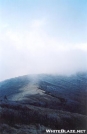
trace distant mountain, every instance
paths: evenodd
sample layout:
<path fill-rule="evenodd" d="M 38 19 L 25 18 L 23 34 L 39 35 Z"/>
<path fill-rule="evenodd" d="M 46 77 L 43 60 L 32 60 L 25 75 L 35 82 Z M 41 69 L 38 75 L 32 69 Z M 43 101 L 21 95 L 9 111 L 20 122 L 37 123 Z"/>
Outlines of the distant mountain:
<path fill-rule="evenodd" d="M 17 132 L 18 129 L 22 134 L 22 126 L 20 125 L 26 126 L 26 131 L 25 133 L 27 134 L 28 129 L 32 131 L 33 134 L 34 132 L 32 129 L 38 130 L 38 133 L 45 133 L 46 128 L 51 128 L 60 129 L 64 128 L 65 129 L 86 129 L 87 119 L 87 73 L 78 73 L 78 74 L 70 76 L 47 75 L 46 74 L 34 75 L 28 75 L 14 78 L 10 79 L 0 82 L 0 124 L 4 123 L 5 124 L 5 131 L 10 130 L 8 131 L 12 131 L 12 134 Z M 1 131 L 3 131 L 4 127 L 2 124 L 0 130 Z"/>

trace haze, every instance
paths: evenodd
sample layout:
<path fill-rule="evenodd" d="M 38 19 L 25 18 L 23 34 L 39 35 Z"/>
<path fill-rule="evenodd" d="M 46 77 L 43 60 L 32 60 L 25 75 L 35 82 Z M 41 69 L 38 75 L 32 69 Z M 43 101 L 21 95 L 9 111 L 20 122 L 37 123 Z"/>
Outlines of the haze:
<path fill-rule="evenodd" d="M 10 78 L 20 76 L 20 75 L 31 74 L 45 73 L 50 74 L 60 74 L 69 75 L 74 73 L 87 71 L 87 1 L 85 0 L 30 0 L 0 0 L 0 81 Z"/>

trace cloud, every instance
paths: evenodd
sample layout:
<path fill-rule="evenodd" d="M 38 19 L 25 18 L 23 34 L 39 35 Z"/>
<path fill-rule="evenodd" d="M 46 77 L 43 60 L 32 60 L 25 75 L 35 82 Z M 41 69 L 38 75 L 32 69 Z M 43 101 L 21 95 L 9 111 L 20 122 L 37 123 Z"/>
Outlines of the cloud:
<path fill-rule="evenodd" d="M 1 30 L 0 37 L 1 35 L 0 42 L 0 74 L 1 74 L 0 78 L 1 80 L 4 79 L 21 75 L 35 73 L 49 73 L 66 74 L 70 74 L 75 73 L 79 71 L 85 71 L 87 67 L 87 44 L 72 44 L 72 42 L 65 44 L 65 42 L 64 41 L 60 41 L 59 38 L 52 37 L 49 35 L 47 33 L 45 29 L 47 21 L 45 20 L 47 19 L 41 19 L 39 20 L 33 20 L 29 23 L 29 27 L 22 32 L 21 33 L 19 29 L 17 30 L 16 30 L 12 28 L 8 25 Z"/>

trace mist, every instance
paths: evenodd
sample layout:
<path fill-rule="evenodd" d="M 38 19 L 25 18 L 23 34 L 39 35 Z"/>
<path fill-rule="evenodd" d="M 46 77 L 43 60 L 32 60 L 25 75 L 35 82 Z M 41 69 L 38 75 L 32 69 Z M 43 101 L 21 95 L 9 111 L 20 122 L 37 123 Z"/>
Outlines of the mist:
<path fill-rule="evenodd" d="M 8 79 L 9 78 L 16 77 L 21 75 L 32 74 L 43 74 L 41 73 L 50 74 L 69 75 L 79 72 L 82 72 L 87 71 L 87 49 L 85 44 L 83 45 L 84 44 L 77 45 L 79 44 L 64 44 L 59 42 L 56 38 L 51 38 L 47 34 L 45 38 L 45 32 L 43 35 L 36 30 L 36 31 L 31 30 L 30 32 L 22 36 L 20 32 L 20 36 L 17 41 L 16 39 L 17 33 L 14 34 L 12 33 L 5 35 L 5 32 L 4 34 L 5 38 L 3 42 L 2 40 L 2 43 L 0 51 L 0 80 Z M 31 34 L 32 32 L 32 36 L 31 38 Z"/>
<path fill-rule="evenodd" d="M 74 0 L 74 4 L 67 1 L 65 5 L 64 2 L 60 1 L 55 1 L 55 4 L 52 0 L 51 3 L 45 3 L 48 1 L 43 1 L 43 4 L 38 0 L 38 4 L 36 1 L 32 2 L 25 0 L 25 2 L 16 1 L 9 1 L 9 3 L 4 2 L 3 4 L 3 0 L 0 5 L 1 5 L 1 9 L 0 16 L 1 14 L 0 31 L 0 81 L 14 77 L 20 76 L 28 74 L 50 74 L 69 75 L 74 74 L 78 72 L 86 72 L 87 70 L 87 40 L 86 36 L 87 31 L 85 27 L 87 26 L 86 22 L 86 18 L 87 18 L 85 15 L 86 11 L 85 3 L 83 2 L 84 7 L 82 4 L 75 1 Z M 81 7 L 81 11 L 80 11 L 78 7 Z M 28 7 L 31 5 L 31 8 Z"/>

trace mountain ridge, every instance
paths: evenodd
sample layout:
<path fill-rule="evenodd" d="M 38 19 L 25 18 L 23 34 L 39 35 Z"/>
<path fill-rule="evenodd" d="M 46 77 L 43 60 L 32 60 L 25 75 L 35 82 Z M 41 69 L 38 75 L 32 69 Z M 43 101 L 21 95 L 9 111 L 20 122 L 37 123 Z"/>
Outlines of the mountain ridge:
<path fill-rule="evenodd" d="M 12 134 L 18 133 L 17 132 L 17 128 L 14 126 L 18 126 L 18 130 L 22 133 L 22 125 L 24 126 L 23 129 L 26 125 L 25 133 L 27 134 L 30 130 L 34 133 L 33 129 L 37 129 L 38 130 L 37 134 L 41 133 L 45 133 L 46 128 L 60 129 L 64 128 L 65 129 L 86 129 L 87 121 L 87 74 L 84 73 L 78 74 L 70 76 L 61 76 L 55 75 L 57 76 L 51 75 L 27 75 L 11 79 L 1 82 L 0 83 L 0 124 L 4 129 L 4 123 L 5 125 L 5 134 L 8 134 L 7 129 L 8 131 L 12 130 Z M 2 130 L 0 127 L 0 132 L 2 132 Z"/>

